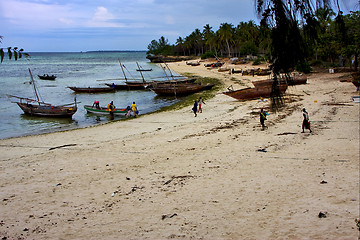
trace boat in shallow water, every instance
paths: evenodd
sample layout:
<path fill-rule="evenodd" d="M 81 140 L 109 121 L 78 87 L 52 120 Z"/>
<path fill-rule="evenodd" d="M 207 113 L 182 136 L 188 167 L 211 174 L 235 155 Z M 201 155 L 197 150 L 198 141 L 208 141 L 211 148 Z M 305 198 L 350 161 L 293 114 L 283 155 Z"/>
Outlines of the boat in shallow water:
<path fill-rule="evenodd" d="M 112 111 L 110 111 L 105 107 L 97 107 L 89 105 L 84 105 L 84 108 L 87 112 L 95 114 L 106 115 L 112 115 L 110 114 L 119 115 L 123 115 L 127 113 L 129 111 L 125 108 L 116 108 Z"/>
<path fill-rule="evenodd" d="M 20 100 L 19 102 L 14 102 L 22 109 L 25 114 L 33 116 L 48 117 L 71 117 L 77 110 L 76 97 L 74 103 L 67 104 L 63 105 L 55 105 L 48 103 L 46 103 L 40 100 L 37 88 L 30 69 L 29 68 L 29 72 L 31 77 L 31 82 L 33 86 L 36 97 L 36 99 L 33 99 L 8 95 L 10 97 L 16 98 Z"/>
<path fill-rule="evenodd" d="M 115 90 L 114 88 L 110 87 L 67 87 L 70 89 L 74 91 L 74 92 L 81 93 L 93 93 L 106 92 L 110 92 Z"/>

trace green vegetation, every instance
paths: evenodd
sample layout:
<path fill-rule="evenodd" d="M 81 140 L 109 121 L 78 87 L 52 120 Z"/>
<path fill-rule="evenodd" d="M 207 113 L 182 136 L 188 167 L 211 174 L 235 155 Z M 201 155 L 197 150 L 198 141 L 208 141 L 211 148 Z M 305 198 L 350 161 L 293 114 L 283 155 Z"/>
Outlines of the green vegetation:
<path fill-rule="evenodd" d="M 320 8 L 313 12 L 307 3 L 300 8 L 295 5 L 304 3 L 294 2 L 292 7 L 287 3 L 279 4 L 279 0 L 257 1 L 258 14 L 262 17 L 260 26 L 256 25 L 253 21 L 241 22 L 236 26 L 223 22 L 215 32 L 211 26 L 205 25 L 202 30 L 196 29 L 186 37 L 179 37 L 175 44 L 171 45 L 163 35 L 158 41 L 153 40 L 148 47 L 148 55 L 199 56 L 203 59 L 217 57 L 244 57 L 248 55 L 259 56 L 262 60 L 271 62 L 274 72 L 288 72 L 296 68 L 305 72 L 310 71 L 311 62 L 322 62 L 324 66 L 338 67 L 343 66 L 350 66 L 357 70 L 359 65 L 360 43 L 360 11 L 355 11 L 343 16 L 340 12 L 336 17 L 333 11 L 327 7 Z M 303 11 L 299 13 L 299 8 Z"/>

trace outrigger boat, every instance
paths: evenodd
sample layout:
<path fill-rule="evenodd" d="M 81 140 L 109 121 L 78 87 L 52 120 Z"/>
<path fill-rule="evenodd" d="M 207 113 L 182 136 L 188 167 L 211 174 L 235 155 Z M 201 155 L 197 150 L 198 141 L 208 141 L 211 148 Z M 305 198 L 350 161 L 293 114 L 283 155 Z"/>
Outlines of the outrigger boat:
<path fill-rule="evenodd" d="M 84 109 L 88 111 L 87 112 L 95 114 L 106 115 L 112 115 L 110 114 L 119 115 L 123 115 L 127 113 L 129 111 L 126 108 L 122 109 L 115 108 L 113 111 L 108 111 L 110 110 L 105 107 L 97 107 L 88 105 L 84 105 Z"/>
<path fill-rule="evenodd" d="M 32 99 L 10 95 L 7 96 L 20 99 L 20 101 L 15 103 L 22 109 L 25 114 L 33 116 L 50 117 L 71 117 L 77 110 L 77 106 L 76 97 L 74 103 L 67 104 L 63 105 L 55 105 L 41 101 L 38 92 L 30 68 L 29 71 L 31 78 L 31 82 L 34 88 L 35 96 L 36 94 L 36 99 Z"/>

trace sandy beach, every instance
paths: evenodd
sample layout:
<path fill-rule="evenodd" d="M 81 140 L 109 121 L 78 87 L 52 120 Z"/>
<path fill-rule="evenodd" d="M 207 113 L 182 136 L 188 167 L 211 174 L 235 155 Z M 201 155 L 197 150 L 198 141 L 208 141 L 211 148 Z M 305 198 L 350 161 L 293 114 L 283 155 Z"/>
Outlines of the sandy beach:
<path fill-rule="evenodd" d="M 359 104 L 352 101 L 351 96 L 359 95 L 352 82 L 339 82 L 350 77 L 345 73 L 315 73 L 308 75 L 308 84 L 289 87 L 285 95 L 286 105 L 278 112 L 270 112 L 269 101 L 255 100 L 240 102 L 219 92 L 214 98 L 206 100 L 202 112 L 195 118 L 190 107 L 172 111 L 146 115 L 127 121 L 114 122 L 99 126 L 69 131 L 1 140 L 0 191 L 1 196 L 0 235 L 1 239 L 358 239 L 359 233 L 354 220 L 359 216 Z M 251 82 L 262 78 L 209 70 L 202 65 L 191 67 L 183 62 L 169 64 L 171 68 L 181 74 L 187 73 L 218 78 L 224 82 L 225 88 L 231 85 L 236 89 L 252 86 Z M 313 133 L 301 133 L 303 107 L 309 112 Z M 266 122 L 267 128 L 262 132 L 259 117 L 260 107 L 271 113 Z M 235 68 L 256 68 L 250 65 L 240 65 Z M 324 213 L 324 217 L 319 217 L 320 212 Z"/>

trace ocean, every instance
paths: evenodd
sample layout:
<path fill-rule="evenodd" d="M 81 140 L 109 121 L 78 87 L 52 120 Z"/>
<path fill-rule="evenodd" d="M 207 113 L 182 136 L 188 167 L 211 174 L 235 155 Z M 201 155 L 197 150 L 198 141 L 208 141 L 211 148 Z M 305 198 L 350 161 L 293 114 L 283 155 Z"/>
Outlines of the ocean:
<path fill-rule="evenodd" d="M 95 52 L 59 53 L 29 53 L 31 57 L 14 60 L 5 59 L 0 65 L 0 139 L 45 133 L 84 127 L 105 123 L 111 121 L 120 120 L 124 117 L 119 116 L 113 119 L 108 116 L 101 116 L 87 113 L 83 107 L 85 105 L 91 105 L 95 100 L 99 101 L 101 106 L 105 106 L 112 101 L 117 108 L 125 108 L 135 101 L 141 114 L 149 113 L 179 101 L 179 99 L 158 97 L 151 90 L 127 91 L 117 91 L 109 93 L 98 93 L 94 94 L 86 93 L 77 94 L 67 87 L 71 86 L 82 87 L 91 87 L 102 86 L 106 83 L 114 83 L 119 84 L 125 81 L 118 59 L 120 59 L 125 68 L 125 74 L 130 79 L 141 79 L 140 72 L 136 71 L 137 67 L 136 61 L 144 69 L 152 68 L 152 72 L 143 72 L 145 79 L 161 78 L 165 80 L 165 74 L 162 68 L 146 59 L 146 52 L 120 51 L 109 52 L 101 51 Z M 34 92 L 30 80 L 29 68 L 31 71 L 42 100 L 51 104 L 60 105 L 73 102 L 75 97 L 78 103 L 78 109 L 71 119 L 36 117 L 25 115 L 15 102 L 17 99 L 8 97 L 8 95 L 23 97 L 34 98 Z M 57 75 L 56 81 L 46 80 L 41 80 L 37 77 L 44 74 Z"/>

